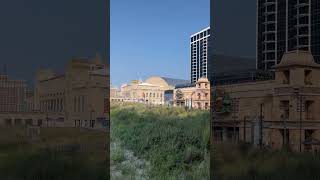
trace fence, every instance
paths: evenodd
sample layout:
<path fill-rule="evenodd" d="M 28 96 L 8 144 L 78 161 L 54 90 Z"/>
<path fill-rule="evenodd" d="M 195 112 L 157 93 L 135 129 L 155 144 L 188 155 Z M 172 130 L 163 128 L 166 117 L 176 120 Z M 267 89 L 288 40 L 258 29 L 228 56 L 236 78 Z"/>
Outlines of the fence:
<path fill-rule="evenodd" d="M 286 148 L 290 149 L 294 151 L 319 151 L 320 149 L 320 127 L 320 120 L 312 120 L 294 121 L 289 119 L 277 120 L 264 120 L 263 118 L 249 119 L 245 118 L 241 120 L 228 119 L 230 120 L 212 120 L 212 136 L 214 143 L 225 142 L 234 142 L 232 143 L 245 142 L 250 143 L 256 146 L 266 146 L 275 149 Z"/>

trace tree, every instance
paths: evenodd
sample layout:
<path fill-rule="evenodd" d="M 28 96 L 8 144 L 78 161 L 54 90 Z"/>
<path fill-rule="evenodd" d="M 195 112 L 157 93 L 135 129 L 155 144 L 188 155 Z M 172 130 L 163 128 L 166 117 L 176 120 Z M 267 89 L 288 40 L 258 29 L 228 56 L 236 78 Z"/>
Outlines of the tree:
<path fill-rule="evenodd" d="M 175 97 L 176 95 L 175 99 L 176 97 L 176 104 L 180 106 L 184 103 L 184 99 L 183 101 L 184 95 L 180 89 L 179 88 L 176 92 Z"/>

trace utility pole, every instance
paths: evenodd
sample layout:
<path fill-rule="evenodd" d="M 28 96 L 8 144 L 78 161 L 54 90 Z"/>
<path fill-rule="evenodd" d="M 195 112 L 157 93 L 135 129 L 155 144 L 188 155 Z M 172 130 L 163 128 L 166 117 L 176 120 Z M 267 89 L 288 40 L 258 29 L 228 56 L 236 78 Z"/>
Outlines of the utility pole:
<path fill-rule="evenodd" d="M 283 118 L 284 123 L 284 127 L 283 138 L 283 145 L 286 149 L 287 147 L 287 141 L 286 143 L 287 136 L 287 132 L 286 121 L 286 117 Z"/>
<path fill-rule="evenodd" d="M 260 104 L 260 137 L 259 142 L 260 148 L 262 148 L 263 140 L 263 115 L 262 117 L 263 109 L 263 104 Z"/>
<path fill-rule="evenodd" d="M 244 142 L 246 142 L 246 118 L 247 118 L 245 115 L 243 123 L 244 125 L 243 130 Z"/>
<path fill-rule="evenodd" d="M 234 142 L 237 142 L 236 131 L 236 111 L 235 107 L 236 103 L 235 105 L 235 100 L 232 100 L 232 107 L 233 111 L 232 109 L 233 113 L 233 123 L 234 121 L 233 126 L 233 136 Z"/>
<path fill-rule="evenodd" d="M 299 111 L 300 117 L 299 116 L 300 122 L 299 124 L 300 126 L 299 136 L 300 140 L 299 147 L 300 152 L 302 152 L 302 102 L 303 104 L 302 100 L 302 96 L 300 95 L 299 94 L 300 104 L 300 113 Z"/>
<path fill-rule="evenodd" d="M 233 136 L 234 136 L 234 142 L 236 142 L 236 120 L 235 120 L 235 115 L 233 116 L 234 125 L 233 125 Z M 235 113 L 234 113 L 235 114 Z"/>

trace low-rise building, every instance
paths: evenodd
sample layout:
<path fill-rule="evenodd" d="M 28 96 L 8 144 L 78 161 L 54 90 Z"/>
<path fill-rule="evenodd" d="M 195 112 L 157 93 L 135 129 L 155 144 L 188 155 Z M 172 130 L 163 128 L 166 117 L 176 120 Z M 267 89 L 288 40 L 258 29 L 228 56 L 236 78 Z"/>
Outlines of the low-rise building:
<path fill-rule="evenodd" d="M 134 80 L 129 84 L 123 84 L 119 90 L 114 89 L 112 94 L 111 101 L 114 102 L 133 102 L 149 104 L 156 105 L 161 105 L 172 104 L 173 100 L 173 91 L 176 85 L 181 84 L 188 82 L 189 81 L 184 80 L 169 78 L 153 76 L 144 81 Z"/>
<path fill-rule="evenodd" d="M 201 78 L 194 84 L 188 84 L 184 85 L 176 86 L 173 97 L 174 99 L 174 106 L 185 107 L 192 109 L 192 108 L 197 109 L 209 110 L 210 108 L 210 83 L 208 79 L 206 78 Z"/>
<path fill-rule="evenodd" d="M 37 74 L 34 93 L 30 92 L 28 94 L 28 104 L 29 110 L 26 114 L 16 113 L 9 113 L 1 114 L 0 121 L 5 122 L 0 124 L 16 124 L 15 121 L 22 124 L 34 125 L 38 125 L 40 121 L 47 123 L 41 123 L 42 125 L 51 126 L 76 127 L 95 128 L 106 128 L 109 121 L 109 69 L 108 65 L 102 63 L 101 58 L 98 56 L 92 59 L 86 58 L 76 58 L 71 60 L 67 65 L 64 74 L 57 74 L 50 70 L 40 70 Z"/>
<path fill-rule="evenodd" d="M 122 87 L 122 91 L 121 93 L 123 98 L 125 102 L 134 102 L 150 104 L 159 105 L 163 105 L 164 103 L 164 90 L 162 86 L 160 86 L 136 80 L 133 80 L 130 84 Z"/>
<path fill-rule="evenodd" d="M 111 87 L 110 90 L 110 102 L 124 102 L 124 99 L 121 94 L 121 90 L 115 87 Z"/>
<path fill-rule="evenodd" d="M 238 141 L 250 142 L 257 145 L 267 146 L 273 149 L 280 149 L 285 147 L 294 151 L 306 151 L 319 150 L 320 134 L 320 113 L 317 109 L 320 105 L 320 69 L 320 65 L 315 63 L 313 57 L 309 52 L 301 51 L 294 51 L 285 54 L 279 64 L 275 66 L 275 79 L 271 80 L 241 83 L 217 86 L 211 88 L 212 106 L 212 125 L 213 137 L 214 142 L 240 142 Z"/>

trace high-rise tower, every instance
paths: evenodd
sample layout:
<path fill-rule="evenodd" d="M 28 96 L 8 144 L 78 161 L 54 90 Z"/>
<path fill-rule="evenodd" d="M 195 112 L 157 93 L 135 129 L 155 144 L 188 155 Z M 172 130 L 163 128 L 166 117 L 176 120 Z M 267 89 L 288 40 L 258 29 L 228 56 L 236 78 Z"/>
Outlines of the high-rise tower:
<path fill-rule="evenodd" d="M 271 70 L 275 64 L 279 63 L 284 53 L 289 51 L 300 50 L 310 51 L 313 55 L 317 63 L 320 63 L 320 0 L 258 0 L 257 7 L 257 68 L 261 70 Z"/>
<path fill-rule="evenodd" d="M 209 27 L 201 31 L 190 36 L 190 44 L 191 44 L 190 48 L 191 52 L 191 83 L 195 83 L 198 79 L 202 77 L 206 77 L 207 79 L 208 71 L 208 46 L 210 34 L 210 29 Z"/>

